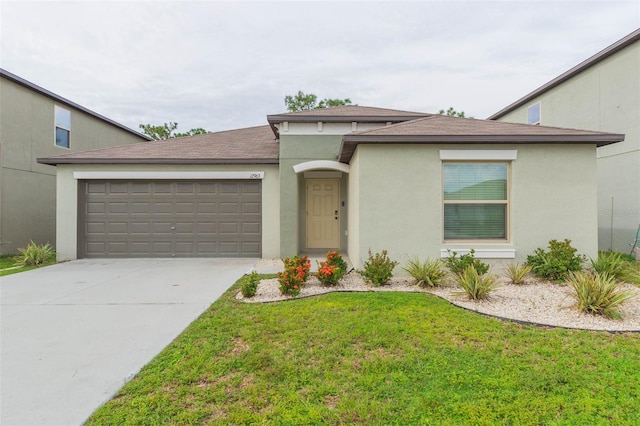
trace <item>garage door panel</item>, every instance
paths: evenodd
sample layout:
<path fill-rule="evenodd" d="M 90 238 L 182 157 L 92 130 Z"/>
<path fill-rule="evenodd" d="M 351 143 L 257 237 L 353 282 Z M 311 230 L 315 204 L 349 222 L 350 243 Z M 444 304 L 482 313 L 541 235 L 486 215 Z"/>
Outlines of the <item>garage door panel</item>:
<path fill-rule="evenodd" d="M 185 181 L 173 182 L 129 181 L 85 181 L 82 215 L 84 233 L 81 242 L 85 257 L 214 257 L 261 256 L 261 182 L 231 181 Z"/>
<path fill-rule="evenodd" d="M 107 230 L 106 232 L 113 235 L 114 234 L 128 234 L 128 223 L 124 222 L 109 222 L 107 225 Z"/>

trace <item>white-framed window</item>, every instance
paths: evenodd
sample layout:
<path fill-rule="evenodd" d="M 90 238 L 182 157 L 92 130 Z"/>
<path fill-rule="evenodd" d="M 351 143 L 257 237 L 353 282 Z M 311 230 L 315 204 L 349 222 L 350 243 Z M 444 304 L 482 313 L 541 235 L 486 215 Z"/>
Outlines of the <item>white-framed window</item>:
<path fill-rule="evenodd" d="M 70 111 L 64 108 L 55 105 L 55 145 L 61 147 L 66 148 L 70 148 L 71 117 Z"/>
<path fill-rule="evenodd" d="M 443 163 L 443 195 L 444 241 L 486 241 L 503 242 L 508 241 L 509 217 L 509 185 L 510 163 L 503 161 L 448 161 Z"/>
<path fill-rule="evenodd" d="M 528 124 L 537 125 L 541 124 L 541 106 L 540 102 L 538 102 L 528 107 Z"/>

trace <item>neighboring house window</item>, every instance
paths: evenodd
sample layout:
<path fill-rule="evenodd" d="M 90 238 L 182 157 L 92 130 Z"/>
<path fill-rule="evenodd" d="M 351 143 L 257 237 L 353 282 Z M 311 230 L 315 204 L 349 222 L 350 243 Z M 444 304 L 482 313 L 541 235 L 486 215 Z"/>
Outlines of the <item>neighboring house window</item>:
<path fill-rule="evenodd" d="M 539 125 L 541 122 L 541 107 L 540 102 L 538 102 L 528 108 L 528 124 Z"/>
<path fill-rule="evenodd" d="M 509 162 L 444 162 L 443 166 L 444 184 L 444 241 L 459 240 L 498 240 L 505 241 L 508 237 L 508 184 Z"/>
<path fill-rule="evenodd" d="M 60 147 L 69 148 L 70 146 L 71 116 L 69 110 L 56 106 L 55 107 L 55 144 Z"/>

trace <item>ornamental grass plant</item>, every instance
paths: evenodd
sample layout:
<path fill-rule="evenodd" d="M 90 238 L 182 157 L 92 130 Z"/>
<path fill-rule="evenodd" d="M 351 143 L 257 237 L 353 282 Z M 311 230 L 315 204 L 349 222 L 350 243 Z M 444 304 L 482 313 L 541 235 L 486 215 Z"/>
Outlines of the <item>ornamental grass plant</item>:
<path fill-rule="evenodd" d="M 597 259 L 590 259 L 592 269 L 599 274 L 605 274 L 619 281 L 640 285 L 640 271 L 634 267 L 634 260 L 629 260 L 629 256 L 622 253 L 608 252 L 600 251 Z"/>
<path fill-rule="evenodd" d="M 468 265 L 463 273 L 457 275 L 456 278 L 457 283 L 462 287 L 463 291 L 457 294 L 466 294 L 470 299 L 477 300 L 487 299 L 492 291 L 493 292 L 498 286 L 496 281 L 496 277 L 490 274 L 480 274 L 473 265 Z"/>
<path fill-rule="evenodd" d="M 403 269 L 408 273 L 416 280 L 416 284 L 421 287 L 437 287 L 442 285 L 446 276 L 446 272 L 443 268 L 443 262 L 439 259 L 432 259 L 428 258 L 423 262 L 422 263 L 418 257 L 408 261 Z"/>
<path fill-rule="evenodd" d="M 616 278 L 605 273 L 601 274 L 596 272 L 584 271 L 570 272 L 567 277 L 567 281 L 571 289 L 570 296 L 575 299 L 581 312 L 597 315 L 602 315 L 609 318 L 622 318 L 617 308 L 632 297 L 631 293 L 620 288 Z"/>
<path fill-rule="evenodd" d="M 516 285 L 525 283 L 525 279 L 526 275 L 530 273 L 532 269 L 531 265 L 515 263 L 510 263 L 505 269 L 505 271 L 512 284 L 516 284 Z"/>
<path fill-rule="evenodd" d="M 38 245 L 31 240 L 27 247 L 18 249 L 19 253 L 16 259 L 16 264 L 22 266 L 37 266 L 55 262 L 55 252 L 49 243 Z"/>

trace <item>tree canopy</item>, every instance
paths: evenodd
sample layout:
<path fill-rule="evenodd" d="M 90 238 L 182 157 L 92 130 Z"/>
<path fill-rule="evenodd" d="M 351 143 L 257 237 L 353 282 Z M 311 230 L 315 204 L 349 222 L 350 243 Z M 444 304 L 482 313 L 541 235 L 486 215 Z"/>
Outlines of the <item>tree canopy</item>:
<path fill-rule="evenodd" d="M 456 111 L 453 107 L 449 107 L 446 111 L 442 108 L 438 113 L 438 114 L 443 115 L 450 116 L 454 117 L 465 118 L 465 114 L 464 111 Z"/>
<path fill-rule="evenodd" d="M 208 131 L 202 128 L 193 128 L 186 132 L 177 132 L 178 122 L 169 122 L 161 125 L 141 124 L 139 126 L 143 133 L 156 140 L 165 140 L 175 138 L 191 136 L 209 133 Z"/>
<path fill-rule="evenodd" d="M 352 101 L 348 98 L 343 99 L 333 98 L 326 98 L 319 101 L 317 95 L 310 93 L 306 94 L 299 90 L 294 96 L 286 95 L 284 101 L 288 111 L 293 112 L 317 109 L 340 106 L 351 105 Z"/>

